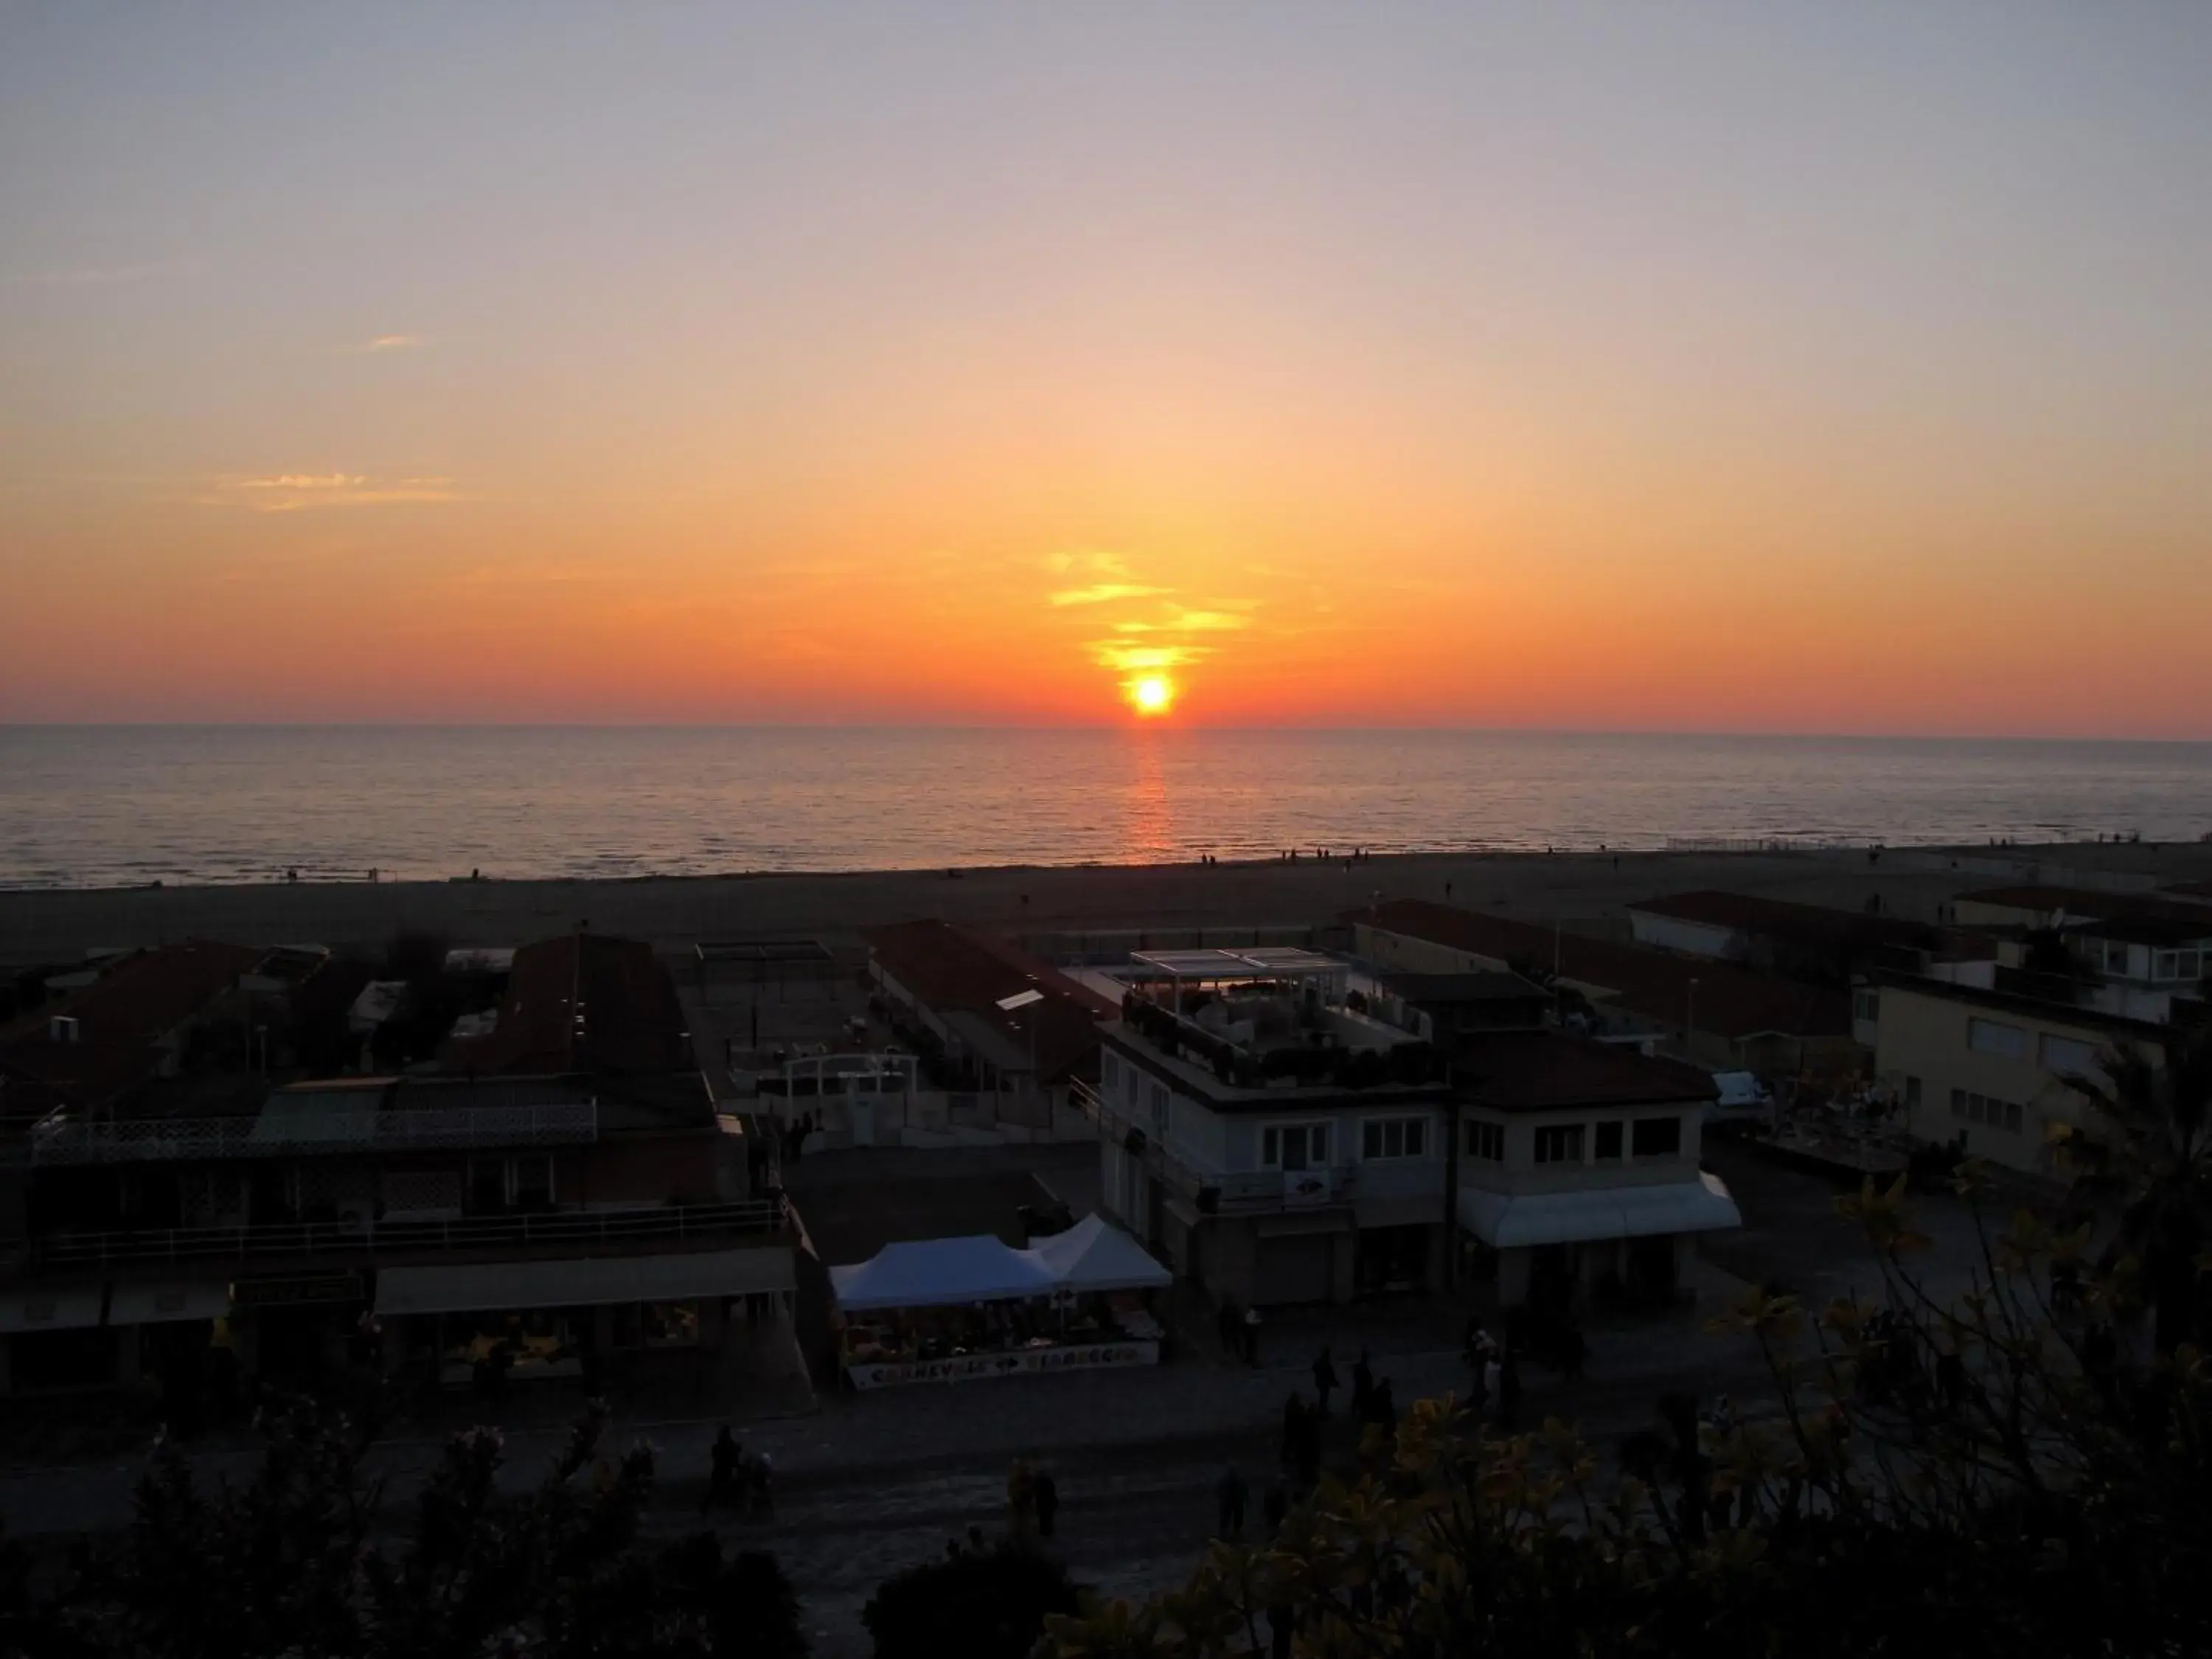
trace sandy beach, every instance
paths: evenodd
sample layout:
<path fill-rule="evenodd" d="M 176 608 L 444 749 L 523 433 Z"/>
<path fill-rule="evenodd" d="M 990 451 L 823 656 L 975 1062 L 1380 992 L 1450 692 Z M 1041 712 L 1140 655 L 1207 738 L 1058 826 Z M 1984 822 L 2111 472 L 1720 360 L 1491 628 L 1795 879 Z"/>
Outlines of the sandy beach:
<path fill-rule="evenodd" d="M 371 944 L 404 932 L 430 933 L 454 945 L 507 945 L 584 925 L 682 950 L 700 940 L 804 937 L 846 945 L 863 925 L 931 915 L 1030 935 L 1221 930 L 1311 927 L 1379 897 L 1439 898 L 1528 920 L 1599 926 L 1635 898 L 1713 886 L 1861 909 L 1876 894 L 1888 914 L 1924 915 L 1956 891 L 2004 881 L 2087 879 L 2136 886 L 2212 877 L 2212 845 L 2192 843 L 1890 850 L 1873 863 L 1865 851 L 1428 855 L 1329 861 L 875 872 L 589 881 L 297 884 L 0 892 L 0 966 L 66 961 L 88 951 L 198 936 L 247 943 Z"/>

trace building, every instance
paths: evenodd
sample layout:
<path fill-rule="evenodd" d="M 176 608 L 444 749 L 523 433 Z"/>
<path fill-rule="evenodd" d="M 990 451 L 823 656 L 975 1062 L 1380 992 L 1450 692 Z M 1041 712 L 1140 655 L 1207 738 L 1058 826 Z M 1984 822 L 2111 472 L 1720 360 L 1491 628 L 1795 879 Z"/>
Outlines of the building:
<path fill-rule="evenodd" d="M 2100 1079 L 2104 1056 L 2114 1046 L 2133 1047 L 2161 1064 L 2172 1026 L 1999 986 L 2021 982 L 2008 974 L 1984 985 L 1900 975 L 1882 977 L 1875 987 L 1881 1000 L 1876 1074 L 1901 1103 L 1908 1132 L 1918 1142 L 1947 1146 L 2028 1177 L 2063 1181 L 2049 1142 L 2053 1126 L 2090 1127 L 2093 1096 L 2075 1080 Z"/>
<path fill-rule="evenodd" d="M 1566 1302 L 1610 1281 L 1660 1296 L 1678 1287 L 1696 1233 L 1738 1223 L 1724 1188 L 1697 1170 L 1699 1117 L 1715 1087 L 1698 1069 L 1545 1028 L 1552 1000 L 1543 988 L 1505 971 L 1382 975 L 1367 991 L 1351 988 L 1348 963 L 1300 950 L 1138 952 L 1121 1020 L 1106 1028 L 1101 1094 L 1102 1185 L 1111 1211 L 1218 1298 L 1247 1305 L 1342 1300 L 1376 1291 L 1446 1284 L 1461 1267 L 1504 1303 Z"/>
<path fill-rule="evenodd" d="M 951 1109 L 950 1121 L 980 1129 L 1012 1124 L 1037 1133 L 1052 1133 L 1060 1125 L 1081 1133 L 1082 1118 L 1070 1090 L 1075 1085 L 1095 1085 L 1099 1075 L 1099 1024 L 1117 1012 L 1110 1000 L 1018 947 L 981 932 L 936 921 L 920 921 L 862 930 L 870 950 L 869 971 L 895 1032 L 918 1054 L 933 1087 L 969 1097 L 972 1103 Z"/>
<path fill-rule="evenodd" d="M 58 1108 L 28 1128 L 10 1174 L 21 1221 L 0 1285 L 0 1388 L 16 1394 L 154 1382 L 180 1397 L 221 1395 L 250 1375 L 311 1385 L 350 1371 L 378 1370 L 424 1389 L 465 1384 L 495 1366 L 517 1380 L 575 1376 L 603 1387 L 679 1376 L 702 1382 L 742 1365 L 749 1329 L 784 1312 L 793 1282 L 793 1242 L 781 1201 L 751 1193 L 743 1135 L 716 1108 L 695 1064 L 673 992 L 648 949 L 629 941 L 570 937 L 522 948 L 489 1034 L 453 1045 L 456 1065 L 441 1074 L 268 1082 L 252 1071 L 185 1066 L 90 1104 Z"/>
<path fill-rule="evenodd" d="M 2055 931 L 2074 924 L 2126 919 L 2167 921 L 2184 927 L 2201 927 L 2206 921 L 2206 905 L 2191 898 L 2057 885 L 2014 885 L 1972 890 L 1957 896 L 1950 906 L 1959 925 Z"/>
<path fill-rule="evenodd" d="M 1777 1077 L 1814 1072 L 1856 1072 L 1864 1066 L 1867 1053 L 1855 1039 L 1850 996 L 1842 989 L 1803 984 L 1723 963 L 1692 960 L 1666 951 L 1602 940 L 1428 902 L 1401 899 L 1347 915 L 1357 954 L 1384 972 L 1444 973 L 1506 969 L 1532 971 L 1582 1000 L 1582 1020 L 1592 1035 L 1650 1040 L 1703 1066 Z"/>
<path fill-rule="evenodd" d="M 1176 1271 L 1223 1300 L 1249 1305 L 1347 1300 L 1361 1291 L 1440 1283 L 1445 1269 L 1445 1165 L 1455 1098 L 1449 1079 L 1447 1051 L 1401 1012 L 1360 1006 L 1348 998 L 1348 965 L 1335 958 L 1286 946 L 1245 951 L 1195 950 L 1134 953 L 1121 1018 L 1103 1026 L 1101 1080 L 1093 1103 L 1102 1133 L 1102 1184 L 1106 1208 Z"/>
<path fill-rule="evenodd" d="M 1869 912 L 1856 912 L 1717 890 L 1701 890 L 1633 902 L 1627 908 L 1634 938 L 1638 944 L 1712 960 L 1735 963 L 1811 983 L 1844 984 L 1852 974 L 1885 965 L 1909 969 L 1948 944 L 1943 930 L 1927 923 Z"/>
<path fill-rule="evenodd" d="M 1686 1287 L 1698 1236 L 1741 1225 L 1741 1216 L 1724 1183 L 1698 1168 L 1704 1109 L 1717 1095 L 1711 1076 L 1695 1066 L 1554 1031 L 1487 1035 L 1466 1052 L 1456 1211 L 1468 1281 L 1491 1289 L 1502 1304 L 1568 1308 L 1586 1298 L 1652 1302 L 1674 1298 Z"/>

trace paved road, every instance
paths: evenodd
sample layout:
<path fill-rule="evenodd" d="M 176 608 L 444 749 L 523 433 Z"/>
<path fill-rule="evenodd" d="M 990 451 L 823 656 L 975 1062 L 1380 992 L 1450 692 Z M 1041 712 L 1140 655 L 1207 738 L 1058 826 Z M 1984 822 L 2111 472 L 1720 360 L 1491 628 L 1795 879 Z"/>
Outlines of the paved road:
<path fill-rule="evenodd" d="M 1247 1370 L 1193 1358 L 1151 1371 L 1091 1373 L 968 1386 L 896 1390 L 834 1401 L 817 1413 L 743 1427 L 744 1446 L 769 1453 L 778 1471 L 779 1505 L 774 1519 L 720 1522 L 726 1537 L 773 1547 L 793 1577 L 825 1659 L 866 1651 L 859 1611 L 878 1583 L 902 1566 L 935 1556 L 973 1524 L 994 1532 L 1005 1522 L 1005 1472 L 1017 1453 L 1044 1457 L 1053 1467 L 1063 1498 L 1061 1549 L 1079 1578 L 1110 1595 L 1144 1595 L 1181 1581 L 1202 1553 L 1212 1520 L 1212 1490 L 1224 1461 L 1235 1460 L 1259 1493 L 1273 1473 L 1281 1404 L 1289 1389 L 1310 1384 L 1303 1363 Z M 1589 1379 L 1568 1395 L 1540 1370 L 1529 1375 L 1528 1419 L 1553 1409 L 1609 1437 L 1646 1425 L 1656 1395 L 1673 1387 L 1755 1396 L 1760 1378 L 1753 1365 L 1708 1339 L 1689 1340 L 1679 1323 L 1659 1332 L 1601 1332 L 1593 1336 Z M 24 1534 L 109 1529 L 128 1521 L 134 1461 L 0 1471 L 0 1521 Z M 649 1526 L 670 1533 L 696 1526 L 714 1423 L 617 1423 L 608 1443 L 617 1449 L 641 1436 L 654 1446 L 661 1477 Z M 1391 1352 L 1377 1362 L 1401 1403 L 1457 1387 L 1464 1378 L 1455 1352 Z M 397 1518 L 440 1446 L 427 1441 L 382 1444 L 371 1455 Z M 506 1478 L 519 1488 L 539 1478 L 559 1445 L 556 1434 L 512 1435 Z M 209 1479 L 242 1478 L 258 1456 L 251 1444 L 197 1450 L 194 1465 Z"/>

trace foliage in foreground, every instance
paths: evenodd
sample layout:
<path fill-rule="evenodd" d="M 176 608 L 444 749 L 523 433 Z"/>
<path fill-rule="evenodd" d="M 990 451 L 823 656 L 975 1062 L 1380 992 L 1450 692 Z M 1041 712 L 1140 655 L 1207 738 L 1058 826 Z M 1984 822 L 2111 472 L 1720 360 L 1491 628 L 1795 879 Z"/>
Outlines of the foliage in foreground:
<path fill-rule="evenodd" d="M 345 1420 L 302 1409 L 278 1425 L 258 1471 L 242 1486 L 204 1488 L 173 1447 L 158 1451 L 137 1492 L 136 1520 L 127 1534 L 46 1571 L 0 1571 L 0 1645 L 37 1659 L 99 1655 L 142 1659 L 233 1659 L 234 1656 L 328 1656 L 330 1659 L 454 1659 L 494 1653 L 539 1656 L 744 1655 L 749 1659 L 803 1659 L 806 1648 L 793 1595 L 773 1556 L 745 1552 L 727 1559 L 710 1532 L 660 1547 L 641 1540 L 638 1524 L 653 1483 L 653 1455 L 641 1445 L 616 1461 L 599 1457 L 605 1419 L 596 1412 L 577 1426 L 550 1473 L 533 1489 L 502 1492 L 501 1437 L 483 1429 L 454 1437 L 416 1501 L 411 1527 L 379 1522 L 380 1484 L 364 1472 L 362 1439 Z"/>
<path fill-rule="evenodd" d="M 873 1639 L 876 1659 L 1024 1659 L 1035 1648 L 1048 1619 L 1075 1613 L 1079 1597 L 1064 1564 L 1018 1540 L 1001 1541 L 984 1548 L 965 1550 L 903 1570 L 882 1583 L 863 1611 L 863 1622 Z"/>
<path fill-rule="evenodd" d="M 1700 1425 L 1691 1401 L 1661 1401 L 1660 1423 L 1604 1458 L 1556 1420 L 1534 1434 L 1491 1438 L 1446 1400 L 1419 1406 L 1391 1447 L 1375 1441 L 1358 1479 L 1325 1485 L 1260 1549 L 1218 1545 L 1184 1589 L 1140 1607 L 1111 1602 L 1053 1622 L 1045 1651 L 1068 1659 L 1189 1659 L 1264 1652 L 1381 1659 L 1548 1654 L 1747 1656 L 2133 1656 L 2212 1653 L 2212 1111 L 2202 1041 L 2157 1071 L 2114 1057 L 2100 1126 L 2104 1205 L 2054 1220 L 2022 1211 L 2001 1231 L 1984 1223 L 1972 1287 L 1951 1305 L 1928 1296 L 1911 1267 L 1928 1241 L 1913 1229 L 1902 1185 L 1843 1200 L 1883 1266 L 1884 1305 L 1841 1301 L 1813 1313 L 1790 1296 L 1752 1292 L 1713 1328 L 1759 1347 L 1771 1369 L 1779 1411 L 1750 1425 Z M 1981 1213 L 1976 1171 L 1961 1186 Z"/>

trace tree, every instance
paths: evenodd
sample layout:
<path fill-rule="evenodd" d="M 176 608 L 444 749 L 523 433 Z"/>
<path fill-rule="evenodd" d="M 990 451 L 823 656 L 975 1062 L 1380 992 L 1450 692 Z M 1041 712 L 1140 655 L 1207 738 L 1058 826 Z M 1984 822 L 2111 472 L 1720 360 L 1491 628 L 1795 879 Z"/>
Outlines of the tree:
<path fill-rule="evenodd" d="M 1140 1607 L 1095 1605 L 1050 1624 L 1050 1650 L 1069 1659 L 1187 1659 L 1273 1651 L 1391 1659 L 1527 1654 L 1759 1656 L 2175 1654 L 2212 1650 L 2212 1367 L 2188 1344 L 2166 1352 L 2127 1340 L 2136 1275 L 2129 1257 L 2093 1252 L 2094 1224 L 2017 1214 L 2003 1230 L 1984 1224 L 1982 1271 L 1957 1303 L 1937 1302 L 1911 1270 L 1921 1249 L 1901 1182 L 1844 1200 L 1882 1263 L 1884 1305 L 1839 1301 L 1813 1315 L 1790 1296 L 1753 1291 L 1713 1324 L 1721 1337 L 1756 1346 L 1772 1370 L 1771 1420 L 1699 1424 L 1690 1401 L 1667 1401 L 1654 1426 L 1608 1458 L 1561 1423 L 1503 1439 L 1482 1432 L 1448 1399 L 1418 1406 L 1390 1447 L 1371 1437 L 1358 1476 L 1328 1482 L 1260 1548 L 1218 1546 L 1183 1590 Z M 1978 1206 L 1984 1199 L 1971 1168 L 1964 1188 Z"/>
<path fill-rule="evenodd" d="M 1078 1594 L 1062 1563 L 1021 1543 L 1002 1542 L 981 1550 L 963 1549 L 948 1557 L 906 1569 L 882 1583 L 863 1610 L 863 1623 L 873 1639 L 877 1659 L 1028 1659 L 1050 1618 L 1070 1616 L 1078 1611 Z"/>
<path fill-rule="evenodd" d="M 303 1407 L 278 1422 L 259 1469 L 243 1485 L 204 1489 L 173 1447 L 158 1449 L 137 1492 L 137 1513 L 129 1532 L 61 1568 L 38 1595 L 21 1595 L 16 1576 L 0 1570 L 0 1631 L 13 1623 L 25 1654 L 127 1656 L 131 1659 L 216 1659 L 216 1656 L 311 1655 L 338 1659 L 444 1659 L 501 1651 L 562 1659 L 586 1656 L 742 1655 L 750 1659 L 801 1659 L 807 1650 L 794 1596 L 772 1557 L 745 1553 L 726 1560 L 711 1532 L 663 1547 L 641 1541 L 638 1524 L 653 1480 L 652 1454 L 641 1445 L 616 1459 L 601 1455 L 605 1416 L 596 1409 L 578 1425 L 544 1480 L 520 1493 L 500 1487 L 504 1450 L 496 1431 L 476 1429 L 453 1437 L 413 1505 L 413 1526 L 393 1540 L 380 1485 L 363 1470 L 366 1435 L 343 1419 Z"/>

